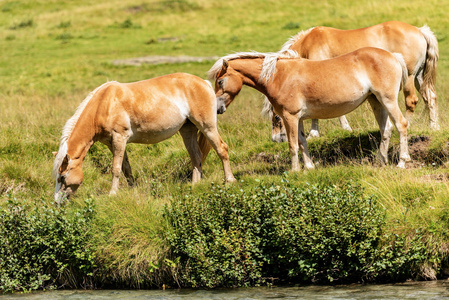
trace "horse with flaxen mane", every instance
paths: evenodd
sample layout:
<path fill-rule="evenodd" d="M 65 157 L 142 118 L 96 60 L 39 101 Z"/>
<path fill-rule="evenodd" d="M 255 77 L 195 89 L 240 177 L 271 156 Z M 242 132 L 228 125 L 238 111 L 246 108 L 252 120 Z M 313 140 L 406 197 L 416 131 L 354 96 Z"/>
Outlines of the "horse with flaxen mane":
<path fill-rule="evenodd" d="M 307 150 L 307 143 L 304 135 L 303 120 L 335 118 L 350 112 L 355 109 L 367 99 L 370 104 L 381 131 L 381 143 L 379 149 L 379 159 L 386 164 L 388 160 L 388 146 L 392 130 L 392 126 L 388 119 L 390 116 L 399 133 L 400 139 L 400 153 L 398 167 L 405 167 L 405 162 L 410 160 L 407 142 L 407 121 L 402 114 L 397 103 L 397 98 L 401 85 L 405 84 L 407 73 L 405 62 L 400 54 L 394 54 L 378 48 L 362 48 L 351 53 L 328 60 L 316 61 L 296 57 L 293 52 L 268 54 L 253 52 L 232 54 L 219 59 L 209 71 L 209 77 L 215 80 L 215 89 L 217 100 L 218 113 L 223 113 L 240 91 L 244 84 L 264 94 L 273 106 L 275 112 L 279 114 L 285 124 L 291 158 L 292 171 L 299 171 L 298 150 L 302 151 L 305 168 L 312 169 L 314 165 Z"/>
<path fill-rule="evenodd" d="M 289 50 L 295 50 L 300 57 L 315 60 L 328 59 L 345 54 L 363 47 L 378 47 L 393 53 L 400 53 L 404 58 L 407 68 L 407 81 L 403 88 L 406 106 L 406 117 L 410 122 L 418 99 L 415 92 L 415 86 L 423 98 L 429 110 L 430 128 L 439 130 L 437 104 L 437 97 L 435 88 L 436 70 L 439 53 L 437 39 L 427 25 L 420 28 L 404 23 L 396 21 L 391 21 L 369 27 L 352 30 L 341 30 L 323 26 L 311 28 L 294 36 L 283 45 L 280 53 Z M 272 141 L 281 142 L 285 141 L 285 130 L 281 118 L 272 113 L 272 108 L 267 98 L 262 112 L 272 118 Z M 319 136 L 318 121 L 313 119 L 309 137 Z M 344 129 L 351 130 L 345 116 L 340 116 L 340 124 Z"/>
<path fill-rule="evenodd" d="M 112 184 L 110 195 L 116 194 L 118 189 L 120 170 L 124 173 L 129 185 L 134 185 L 134 180 L 125 148 L 127 143 L 133 143 L 152 144 L 160 142 L 170 137 L 179 131 L 190 156 L 193 167 L 192 183 L 199 181 L 202 173 L 201 164 L 208 152 L 210 145 L 214 148 L 222 162 L 226 182 L 236 181 L 231 171 L 228 155 L 228 147 L 221 138 L 217 129 L 217 102 L 210 83 L 196 76 L 182 73 L 177 73 L 137 82 L 129 83 L 107 82 L 90 93 L 80 105 L 73 116 L 69 119 L 64 127 L 59 149 L 56 155 L 53 168 L 53 176 L 56 180 L 55 199 L 58 203 L 75 192 L 83 180 L 82 163 L 91 146 L 97 141 L 107 145 L 113 154 Z"/>

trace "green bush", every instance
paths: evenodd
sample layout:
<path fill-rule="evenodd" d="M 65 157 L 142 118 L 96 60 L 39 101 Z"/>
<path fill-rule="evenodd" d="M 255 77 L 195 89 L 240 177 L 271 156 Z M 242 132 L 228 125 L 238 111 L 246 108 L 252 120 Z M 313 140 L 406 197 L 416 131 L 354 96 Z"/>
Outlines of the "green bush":
<path fill-rule="evenodd" d="M 365 195 L 361 186 L 349 184 L 341 187 L 313 185 L 294 187 L 287 184 L 283 186 L 260 186 L 251 190 L 213 186 L 211 191 L 199 196 L 187 195 L 173 200 L 171 206 L 166 208 L 166 215 L 173 228 L 167 236 L 175 255 L 180 257 L 183 284 L 192 287 L 241 286 L 265 283 L 270 278 L 275 278 L 282 282 L 322 282 L 369 281 L 389 279 L 401 280 L 413 276 L 429 255 L 422 239 L 402 234 L 384 235 L 385 213 L 372 196 Z"/>
<path fill-rule="evenodd" d="M 0 209 L 0 291 L 6 292 L 19 291 L 27 291 L 44 288 L 51 288 L 55 286 L 77 287 L 89 285 L 94 267 L 94 251 L 87 246 L 90 236 L 89 230 L 94 213 L 94 208 L 92 200 L 86 200 L 84 208 L 70 211 L 63 207 L 57 207 L 43 203 L 37 203 L 33 206 L 27 206 L 14 199 L 9 199 L 6 206 Z"/>

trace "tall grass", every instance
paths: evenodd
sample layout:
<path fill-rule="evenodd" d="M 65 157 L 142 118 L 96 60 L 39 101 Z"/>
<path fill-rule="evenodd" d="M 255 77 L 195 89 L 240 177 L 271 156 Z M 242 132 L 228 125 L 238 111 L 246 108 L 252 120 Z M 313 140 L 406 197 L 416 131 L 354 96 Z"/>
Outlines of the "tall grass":
<path fill-rule="evenodd" d="M 188 72 L 204 78 L 213 62 L 132 66 L 119 66 L 112 64 L 112 60 L 155 55 L 219 56 L 238 51 L 277 51 L 289 37 L 312 26 L 323 25 L 346 29 L 363 27 L 390 20 L 400 20 L 420 27 L 427 23 L 439 39 L 440 55 L 437 82 L 441 132 L 428 131 L 428 114 L 421 99 L 408 134 L 430 136 L 430 148 L 439 162 L 435 165 L 428 161 L 418 167 L 399 171 L 391 166 L 380 167 L 373 163 L 377 144 L 369 141 L 378 129 L 370 108 L 365 104 L 347 117 L 355 132 L 351 134 L 342 131 L 335 119 L 320 122 L 322 137 L 309 142 L 312 155 L 319 164 L 316 170 L 288 174 L 292 184 L 311 183 L 325 183 L 333 185 L 356 181 L 377 197 L 386 210 L 389 224 L 399 224 L 402 229 L 425 228 L 433 232 L 440 245 L 447 243 L 448 215 L 447 205 L 448 183 L 448 133 L 449 125 L 448 112 L 449 46 L 447 17 L 444 8 L 449 6 L 449 0 L 326 1 L 249 0 L 211 1 L 203 0 L 155 1 L 146 2 L 132 0 L 96 1 L 10 1 L 0 2 L 0 131 L 0 203 L 4 203 L 10 195 L 29 202 L 37 197 L 51 203 L 54 184 L 51 178 L 53 159 L 52 151 L 57 151 L 62 127 L 88 93 L 107 80 L 129 82 L 176 72 Z M 172 197 L 190 189 L 199 193 L 209 188 L 211 183 L 222 183 L 221 162 L 213 151 L 204 164 L 204 180 L 193 188 L 190 183 L 191 165 L 180 137 L 176 136 L 157 145 L 128 145 L 130 160 L 138 185 L 130 190 L 122 177 L 119 196 L 109 199 L 111 155 L 106 147 L 95 144 L 84 163 L 85 181 L 70 205 L 78 205 L 88 197 L 95 197 L 99 213 L 96 234 L 98 255 L 104 262 L 105 281 L 117 278 L 139 285 L 143 273 L 150 278 L 169 256 L 166 244 L 156 233 L 161 229 L 161 209 Z M 287 144 L 274 144 L 269 139 L 270 123 L 260 116 L 263 99 L 256 91 L 245 88 L 224 115 L 219 116 L 219 130 L 230 149 L 231 166 L 242 189 L 249 189 L 262 180 L 267 183 L 281 182 L 283 174 L 289 170 L 290 162 Z M 391 151 L 393 159 L 398 139 L 394 132 Z M 372 151 L 358 151 L 366 142 L 373 146 Z M 159 285 L 164 278 L 152 278 Z M 404 110 L 402 95 L 399 103 Z"/>

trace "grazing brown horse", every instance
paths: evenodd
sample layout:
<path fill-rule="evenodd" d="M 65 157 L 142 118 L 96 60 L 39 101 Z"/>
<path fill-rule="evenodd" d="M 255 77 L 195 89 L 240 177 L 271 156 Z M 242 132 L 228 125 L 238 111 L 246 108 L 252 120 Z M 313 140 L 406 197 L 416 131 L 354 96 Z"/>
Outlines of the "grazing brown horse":
<path fill-rule="evenodd" d="M 217 104 L 214 92 L 209 82 L 190 74 L 178 73 L 137 82 L 129 83 L 107 82 L 90 93 L 80 105 L 73 116 L 69 119 L 64 127 L 59 149 L 56 155 L 53 168 L 53 176 L 56 180 L 55 199 L 58 203 L 75 192 L 83 180 L 82 163 L 89 149 L 95 141 L 99 141 L 108 146 L 113 154 L 113 177 L 110 195 L 117 193 L 121 169 L 131 186 L 134 182 L 125 147 L 127 143 L 133 143 L 152 144 L 160 142 L 170 137 L 179 131 L 190 156 L 193 166 L 192 184 L 201 179 L 201 163 L 204 159 L 211 144 L 222 161 L 226 182 L 235 181 L 231 170 L 228 155 L 228 147 L 221 138 L 217 129 Z M 197 139 L 199 129 L 201 133 Z M 201 151 L 205 147 L 207 151 Z"/>
<path fill-rule="evenodd" d="M 406 106 L 406 118 L 410 121 L 418 101 L 415 91 L 415 85 L 429 108 L 430 127 L 435 130 L 439 130 L 437 103 L 437 97 L 435 87 L 436 70 L 439 53 L 437 39 L 427 25 L 420 28 L 404 23 L 396 21 L 390 21 L 362 29 L 348 30 L 343 30 L 327 27 L 315 27 L 299 33 L 287 41 L 280 51 L 293 50 L 301 57 L 313 60 L 320 60 L 327 59 L 342 55 L 363 47 L 375 47 L 384 49 L 393 53 L 401 53 L 407 65 L 407 81 L 403 88 Z M 266 98 L 263 112 L 272 118 L 272 140 L 276 142 L 282 142 L 286 140 L 282 119 L 272 113 L 272 107 Z M 319 136 L 318 121 L 314 118 L 309 136 L 314 137 Z M 340 123 L 344 129 L 352 130 L 344 116 L 340 116 Z"/>
<path fill-rule="evenodd" d="M 367 99 L 372 107 L 381 132 L 381 142 L 379 150 L 379 159 L 385 163 L 389 160 L 387 154 L 392 127 L 388 119 L 390 116 L 399 133 L 400 139 L 400 154 L 398 167 L 405 167 L 405 162 L 410 160 L 407 142 L 407 121 L 402 114 L 397 103 L 397 98 L 401 85 L 405 83 L 407 72 L 404 60 L 400 54 L 394 54 L 378 48 L 362 48 L 351 53 L 328 60 L 316 61 L 295 57 L 291 54 L 267 54 L 252 52 L 229 55 L 219 59 L 209 71 L 209 77 L 215 79 L 215 89 L 217 100 L 218 113 L 223 113 L 240 91 L 243 85 L 252 87 L 264 94 L 272 104 L 275 112 L 281 116 L 286 128 L 291 158 L 292 170 L 299 171 L 298 148 L 302 150 L 305 168 L 312 169 L 314 165 L 308 152 L 303 126 L 303 119 L 322 119 L 338 117 L 352 111 Z"/>

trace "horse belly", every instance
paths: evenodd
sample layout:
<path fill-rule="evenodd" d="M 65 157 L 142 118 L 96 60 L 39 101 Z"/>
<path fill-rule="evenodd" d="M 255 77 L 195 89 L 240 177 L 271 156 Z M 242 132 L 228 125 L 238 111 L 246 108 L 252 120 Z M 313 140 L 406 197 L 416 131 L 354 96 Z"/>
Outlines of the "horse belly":
<path fill-rule="evenodd" d="M 128 142 L 133 143 L 154 144 L 160 142 L 167 139 L 176 134 L 185 122 L 187 118 L 183 115 L 179 113 L 172 112 L 161 115 L 156 115 L 152 114 L 146 117 L 143 121 L 139 122 L 134 122 L 131 126 L 132 135 L 130 137 Z"/>
<path fill-rule="evenodd" d="M 182 125 L 180 126 L 174 127 L 156 131 L 156 130 L 145 131 L 141 131 L 133 132 L 133 134 L 128 141 L 130 143 L 153 144 L 155 144 L 163 141 L 171 137 L 178 132 Z"/>
<path fill-rule="evenodd" d="M 307 101 L 306 109 L 303 113 L 303 118 L 306 119 L 310 118 L 315 119 L 327 119 L 339 117 L 348 113 L 354 110 L 363 103 L 366 99 L 369 93 L 366 89 L 362 91 L 354 92 L 353 94 L 346 97 L 338 97 L 327 99 L 320 99 L 313 101 Z"/>

